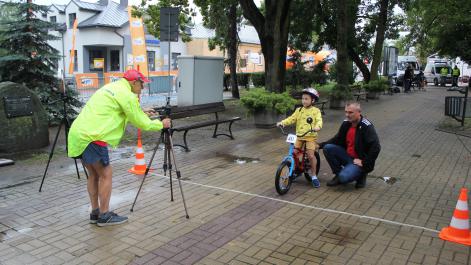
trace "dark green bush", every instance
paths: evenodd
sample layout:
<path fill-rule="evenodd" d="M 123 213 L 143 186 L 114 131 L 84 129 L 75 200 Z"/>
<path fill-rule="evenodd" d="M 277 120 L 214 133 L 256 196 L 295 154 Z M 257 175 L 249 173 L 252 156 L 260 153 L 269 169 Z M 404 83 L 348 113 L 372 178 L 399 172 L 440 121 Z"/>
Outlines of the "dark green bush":
<path fill-rule="evenodd" d="M 277 113 L 284 114 L 291 110 L 298 100 L 293 99 L 287 92 L 280 94 L 269 92 L 263 89 L 253 89 L 241 97 L 240 101 L 242 105 L 246 107 L 251 113 L 264 110 L 275 110 Z"/>
<path fill-rule="evenodd" d="M 243 87 L 248 88 L 249 84 L 250 73 L 237 73 L 237 81 L 239 86 L 245 86 Z"/>
<path fill-rule="evenodd" d="M 263 72 L 259 72 L 257 73 L 253 73 L 251 74 L 251 78 L 252 82 L 255 87 L 264 87 L 265 85 L 265 73 Z"/>

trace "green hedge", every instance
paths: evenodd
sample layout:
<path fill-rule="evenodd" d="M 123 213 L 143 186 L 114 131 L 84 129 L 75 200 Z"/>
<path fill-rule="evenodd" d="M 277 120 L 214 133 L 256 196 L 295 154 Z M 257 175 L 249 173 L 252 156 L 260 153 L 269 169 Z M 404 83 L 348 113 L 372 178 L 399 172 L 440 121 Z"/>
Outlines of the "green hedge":
<path fill-rule="evenodd" d="M 265 73 L 263 72 L 259 72 L 255 73 L 252 73 L 250 77 L 251 77 L 252 82 L 255 87 L 264 87 L 265 85 Z"/>
<path fill-rule="evenodd" d="M 245 86 L 243 87 L 248 88 L 249 84 L 250 73 L 237 73 L 237 78 L 238 86 Z"/>

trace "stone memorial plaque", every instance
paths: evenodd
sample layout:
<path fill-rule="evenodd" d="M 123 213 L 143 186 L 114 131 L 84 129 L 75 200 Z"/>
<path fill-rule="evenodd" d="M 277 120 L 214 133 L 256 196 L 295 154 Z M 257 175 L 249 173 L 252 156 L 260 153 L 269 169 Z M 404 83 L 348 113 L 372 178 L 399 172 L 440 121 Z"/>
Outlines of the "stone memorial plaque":
<path fill-rule="evenodd" d="M 31 96 L 27 96 L 25 97 L 4 97 L 5 113 L 8 119 L 9 118 L 19 117 L 26 116 L 33 116 Z"/>

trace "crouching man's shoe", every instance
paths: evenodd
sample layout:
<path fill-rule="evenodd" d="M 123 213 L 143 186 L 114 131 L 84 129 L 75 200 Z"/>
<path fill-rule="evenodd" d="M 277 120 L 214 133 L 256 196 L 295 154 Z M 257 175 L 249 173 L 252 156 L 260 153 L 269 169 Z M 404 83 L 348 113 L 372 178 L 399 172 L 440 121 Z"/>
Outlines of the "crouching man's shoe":
<path fill-rule="evenodd" d="M 366 180 L 367 174 L 362 174 L 356 181 L 355 188 L 359 189 L 360 188 L 364 188 L 366 185 Z"/>
<path fill-rule="evenodd" d="M 328 181 L 326 185 L 329 186 L 336 186 L 341 184 L 337 175 L 335 175 L 333 179 L 329 181 Z"/>

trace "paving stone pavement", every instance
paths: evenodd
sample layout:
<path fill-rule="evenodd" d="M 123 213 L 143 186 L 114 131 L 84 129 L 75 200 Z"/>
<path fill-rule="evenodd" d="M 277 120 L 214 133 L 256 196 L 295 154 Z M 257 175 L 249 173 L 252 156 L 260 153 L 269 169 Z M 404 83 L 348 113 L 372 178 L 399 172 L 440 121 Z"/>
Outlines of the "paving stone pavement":
<path fill-rule="evenodd" d="M 418 92 L 408 95 L 398 94 L 362 103 L 364 112 L 375 125 L 381 140 L 382 150 L 375 170 L 369 176 L 366 189 L 357 190 L 351 185 L 329 188 L 325 184 L 332 177 L 327 165 L 323 159 L 320 174 L 321 188 L 313 189 L 300 177 L 286 196 L 278 196 L 274 188 L 274 173 L 280 160 L 287 152 L 288 147 L 277 129 L 265 130 L 256 129 L 243 123 L 234 125 L 236 140 L 210 138 L 211 128 L 189 132 L 190 153 L 186 153 L 176 148 L 177 164 L 182 173 L 182 183 L 190 218 L 186 220 L 177 181 L 173 182 L 175 200 L 171 203 L 169 179 L 161 176 L 162 150 L 158 151 L 154 162 L 155 172 L 148 176 L 133 212 L 129 211 L 141 179 L 126 172 L 133 165 L 133 158 L 113 161 L 114 178 L 111 206 L 118 213 L 130 216 L 129 222 L 119 226 L 101 228 L 88 223 L 89 204 L 85 180 L 77 180 L 72 167 L 60 172 L 53 172 L 46 179 L 42 193 L 38 192 L 40 182 L 38 178 L 13 187 L 0 188 L 0 264 L 462 264 L 471 263 L 470 248 L 438 239 L 437 231 L 449 224 L 461 187 L 470 188 L 471 162 L 471 139 L 435 130 L 436 123 L 443 117 L 444 95 L 454 95 L 439 88 L 429 88 L 427 92 Z M 325 139 L 334 134 L 343 118 L 343 111 L 327 110 L 320 138 Z M 150 158 L 151 150 L 147 147 L 146 158 Z M 392 181 L 385 182 L 383 177 L 390 177 Z"/>

